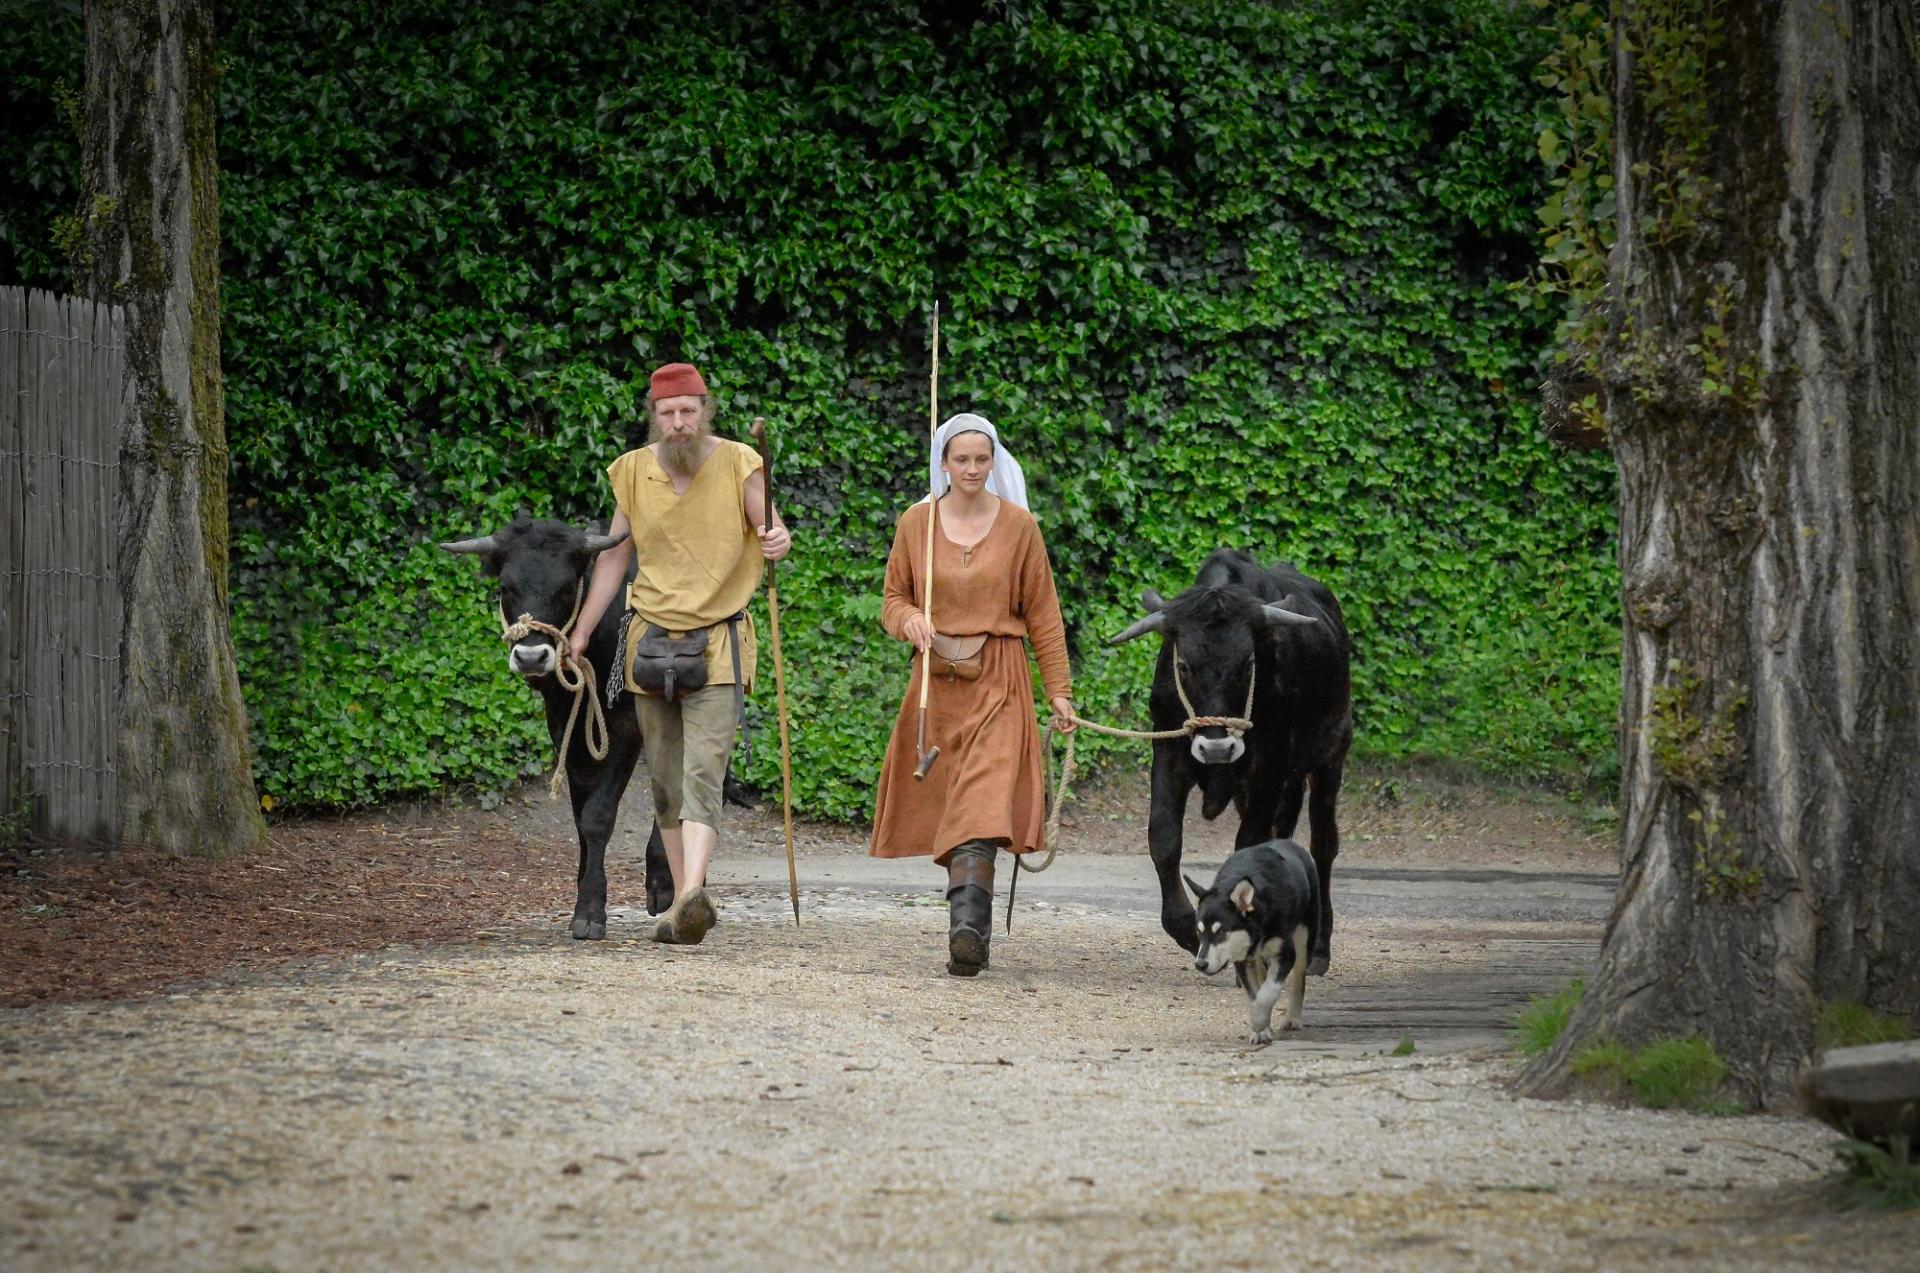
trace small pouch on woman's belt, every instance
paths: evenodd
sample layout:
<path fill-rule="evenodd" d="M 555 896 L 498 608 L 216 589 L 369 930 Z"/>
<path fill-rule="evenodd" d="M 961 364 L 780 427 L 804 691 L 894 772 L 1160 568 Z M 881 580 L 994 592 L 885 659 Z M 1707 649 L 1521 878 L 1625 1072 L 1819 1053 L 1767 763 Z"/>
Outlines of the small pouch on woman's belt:
<path fill-rule="evenodd" d="M 643 633 L 633 644 L 631 655 L 631 680 L 637 687 L 673 700 L 703 689 L 708 679 L 706 653 L 709 633 L 707 629 L 696 629 L 683 637 L 675 638 L 657 624 L 648 624 Z"/>
<path fill-rule="evenodd" d="M 946 675 L 951 679 L 974 681 L 979 679 L 984 669 L 983 649 L 988 639 L 988 634 L 955 637 L 935 634 L 931 646 L 933 669 L 936 675 Z"/>

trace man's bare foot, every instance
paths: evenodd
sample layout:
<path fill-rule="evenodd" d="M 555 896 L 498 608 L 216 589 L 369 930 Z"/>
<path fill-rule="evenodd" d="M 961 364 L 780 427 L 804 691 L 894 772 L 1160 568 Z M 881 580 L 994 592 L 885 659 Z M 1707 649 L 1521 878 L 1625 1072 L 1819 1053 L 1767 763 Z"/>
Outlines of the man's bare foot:
<path fill-rule="evenodd" d="M 659 922 L 654 933 L 654 941 L 666 944 L 698 945 L 717 922 L 717 912 L 704 886 L 695 889 L 675 904 Z"/>

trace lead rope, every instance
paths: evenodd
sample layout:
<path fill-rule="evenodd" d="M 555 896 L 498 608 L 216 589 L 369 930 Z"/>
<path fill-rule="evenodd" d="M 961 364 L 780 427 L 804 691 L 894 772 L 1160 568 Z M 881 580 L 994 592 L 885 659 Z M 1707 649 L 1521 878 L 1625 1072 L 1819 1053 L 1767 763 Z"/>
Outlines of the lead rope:
<path fill-rule="evenodd" d="M 1075 725 L 1104 735 L 1141 740 L 1156 741 L 1190 736 L 1201 728 L 1221 727 L 1237 738 L 1251 728 L 1257 664 L 1250 656 L 1248 696 L 1241 717 L 1198 716 L 1184 688 L 1177 645 L 1173 646 L 1174 680 L 1178 696 L 1188 718 L 1177 730 L 1139 731 L 1103 725 L 1072 714 L 1066 718 Z M 1043 833 L 1048 852 L 1039 866 L 1028 865 L 1021 854 L 1013 854 L 1015 866 L 1008 899 L 1008 932 L 1011 926 L 1011 914 L 1019 872 L 1038 873 L 1049 869 L 1057 853 L 1060 819 L 1070 786 L 1077 774 L 1075 758 L 1076 731 L 1065 734 L 1066 744 L 1056 787 L 1052 759 L 1052 740 L 1057 731 L 1050 722 L 1044 746 L 1047 790 L 1052 793 Z"/>
<path fill-rule="evenodd" d="M 584 699 L 589 707 L 584 738 L 589 754 L 596 761 L 604 759 L 609 749 L 609 732 L 596 689 L 596 677 L 590 662 L 573 658 L 570 647 L 570 633 L 578 619 L 584 599 L 587 579 L 584 574 L 580 579 L 572 612 L 562 627 L 556 628 L 523 612 L 513 624 L 503 623 L 502 638 L 513 644 L 538 631 L 554 639 L 556 656 L 555 679 L 563 690 L 573 695 L 573 702 L 558 746 L 556 766 L 548 785 L 549 799 L 557 798 L 565 772 L 566 759 L 572 735 Z"/>

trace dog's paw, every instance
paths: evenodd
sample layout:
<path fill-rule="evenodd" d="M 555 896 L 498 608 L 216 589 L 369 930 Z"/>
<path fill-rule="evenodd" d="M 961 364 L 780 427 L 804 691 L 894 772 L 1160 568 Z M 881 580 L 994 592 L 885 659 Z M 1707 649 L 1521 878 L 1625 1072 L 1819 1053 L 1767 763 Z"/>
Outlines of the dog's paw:
<path fill-rule="evenodd" d="M 1274 1035 L 1272 1029 L 1263 1029 L 1250 1032 L 1249 1045 L 1262 1045 L 1269 1044 L 1273 1041 Z"/>
<path fill-rule="evenodd" d="M 1273 1028 L 1275 1033 L 1281 1033 L 1298 1030 L 1302 1027 L 1299 1020 L 1289 1015 L 1283 1015 Z"/>

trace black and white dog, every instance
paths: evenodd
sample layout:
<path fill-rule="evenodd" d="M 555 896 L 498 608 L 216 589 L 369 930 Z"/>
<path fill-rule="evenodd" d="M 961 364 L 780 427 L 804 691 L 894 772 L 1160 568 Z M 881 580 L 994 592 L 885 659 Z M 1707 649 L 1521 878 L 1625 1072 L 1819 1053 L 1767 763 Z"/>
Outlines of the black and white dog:
<path fill-rule="evenodd" d="M 1198 947 L 1193 966 L 1210 977 L 1232 962 L 1240 985 L 1250 998 L 1250 1044 L 1265 1044 L 1273 1040 L 1272 1012 L 1284 988 L 1289 993 L 1288 1006 L 1277 1028 L 1280 1032 L 1300 1028 L 1309 955 L 1320 928 L 1318 869 L 1308 851 L 1292 840 L 1276 839 L 1237 850 L 1220 868 L 1211 887 L 1203 888 L 1189 877 L 1183 877 L 1195 898 Z"/>

